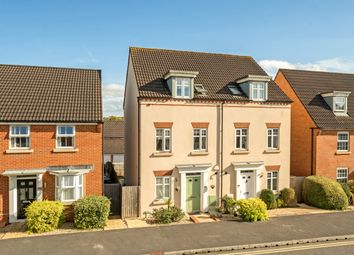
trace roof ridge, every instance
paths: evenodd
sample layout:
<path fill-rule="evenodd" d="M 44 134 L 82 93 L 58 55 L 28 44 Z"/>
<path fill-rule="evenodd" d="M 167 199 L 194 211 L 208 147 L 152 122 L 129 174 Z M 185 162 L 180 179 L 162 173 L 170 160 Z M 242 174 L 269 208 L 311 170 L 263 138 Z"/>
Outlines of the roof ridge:
<path fill-rule="evenodd" d="M 176 52 L 194 53 L 199 54 L 206 54 L 217 55 L 234 57 L 245 58 L 253 59 L 253 57 L 251 56 L 234 54 L 224 53 L 220 53 L 201 51 L 183 50 L 168 49 L 162 48 L 155 48 L 143 47 L 135 46 L 131 46 L 130 45 L 129 50 L 135 49 L 142 50 L 150 50 Z"/>
<path fill-rule="evenodd" d="M 2 66 L 19 67 L 27 67 L 40 68 L 44 68 L 51 69 L 49 68 L 56 69 L 71 70 L 75 70 L 92 71 L 100 71 L 101 73 L 101 69 L 85 68 L 73 67 L 69 67 L 51 66 L 33 65 L 15 64 L 0 64 L 0 68 Z"/>
<path fill-rule="evenodd" d="M 287 71 L 294 72 L 292 71 L 302 72 L 315 73 L 319 73 L 336 74 L 353 75 L 354 75 L 354 73 L 337 72 L 328 71 L 314 70 L 297 69 L 280 68 L 279 67 L 279 71 Z"/>

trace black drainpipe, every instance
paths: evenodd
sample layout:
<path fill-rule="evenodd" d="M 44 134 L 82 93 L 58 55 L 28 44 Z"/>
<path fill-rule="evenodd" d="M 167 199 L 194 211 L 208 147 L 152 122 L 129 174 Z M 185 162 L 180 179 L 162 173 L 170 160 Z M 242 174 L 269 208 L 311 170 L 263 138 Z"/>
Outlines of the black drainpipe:
<path fill-rule="evenodd" d="M 314 150 L 313 152 L 314 148 L 314 128 L 311 128 L 311 164 L 310 175 L 314 175 L 314 164 L 313 162 L 314 158 Z"/>
<path fill-rule="evenodd" d="M 221 125 L 220 136 L 221 142 L 220 140 L 221 145 L 221 149 L 220 156 L 221 157 L 220 164 L 220 176 L 221 180 L 220 191 L 220 198 L 222 202 L 223 192 L 223 173 L 224 175 L 223 166 L 223 110 L 224 102 L 222 102 L 221 105 Z"/>

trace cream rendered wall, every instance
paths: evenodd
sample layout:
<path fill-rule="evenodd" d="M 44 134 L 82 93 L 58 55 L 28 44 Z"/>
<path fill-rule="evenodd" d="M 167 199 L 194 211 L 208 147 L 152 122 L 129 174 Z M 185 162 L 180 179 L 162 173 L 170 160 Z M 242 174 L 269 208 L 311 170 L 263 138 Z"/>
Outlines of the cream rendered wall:
<path fill-rule="evenodd" d="M 235 197 L 236 189 L 236 174 L 234 168 L 231 163 L 235 162 L 239 163 L 241 162 L 264 161 L 264 165 L 280 165 L 279 176 L 279 190 L 285 187 L 289 187 L 290 175 L 290 105 L 268 105 L 252 103 L 242 105 L 238 104 L 228 104 L 224 105 L 224 148 L 223 153 L 224 169 L 229 173 L 223 177 L 223 194 L 231 194 Z M 250 122 L 248 138 L 249 154 L 234 154 L 235 146 L 235 131 L 234 122 Z M 280 130 L 280 153 L 266 153 L 267 139 L 267 128 L 266 123 L 281 123 Z M 262 189 L 266 188 L 266 172 L 264 167 L 260 172 L 258 191 Z"/>
<path fill-rule="evenodd" d="M 124 164 L 125 166 L 125 183 L 128 185 L 138 185 L 138 96 L 138 92 L 136 80 L 132 64 L 131 57 L 129 57 L 128 67 L 127 74 L 125 90 L 124 102 L 125 136 L 124 142 L 125 144 Z"/>

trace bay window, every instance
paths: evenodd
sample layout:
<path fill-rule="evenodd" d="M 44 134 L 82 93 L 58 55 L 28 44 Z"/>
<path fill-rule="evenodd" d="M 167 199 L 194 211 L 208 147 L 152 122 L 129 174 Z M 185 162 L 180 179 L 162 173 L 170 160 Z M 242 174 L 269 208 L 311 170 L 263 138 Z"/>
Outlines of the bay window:
<path fill-rule="evenodd" d="M 57 175 L 56 178 L 56 200 L 62 201 L 65 202 L 75 201 L 83 197 L 83 176 L 82 174 L 80 175 Z"/>
<path fill-rule="evenodd" d="M 155 185 L 156 191 L 156 199 L 158 200 L 162 200 L 169 199 L 170 197 L 170 184 L 171 180 L 170 176 L 166 176 L 164 177 L 156 177 L 156 187 Z"/>

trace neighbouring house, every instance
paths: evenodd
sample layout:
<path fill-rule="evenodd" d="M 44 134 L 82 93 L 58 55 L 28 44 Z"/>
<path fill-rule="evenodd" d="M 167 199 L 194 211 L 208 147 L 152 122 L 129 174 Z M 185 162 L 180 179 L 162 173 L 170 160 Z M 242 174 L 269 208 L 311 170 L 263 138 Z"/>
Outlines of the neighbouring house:
<path fill-rule="evenodd" d="M 233 55 L 131 47 L 129 54 L 124 104 L 125 130 L 125 169 L 126 185 L 139 186 L 140 215 L 144 212 L 165 205 L 167 200 L 171 199 L 175 205 L 187 212 L 207 211 L 219 203 L 222 196 L 227 195 L 239 199 L 257 196 L 262 189 L 268 188 L 276 192 L 289 185 L 290 161 L 290 113 L 291 101 L 279 88 L 252 57 Z"/>
<path fill-rule="evenodd" d="M 105 120 L 103 128 L 103 142 L 104 164 L 111 162 L 118 176 L 124 176 L 124 120 Z M 105 177 L 108 177 L 108 173 L 105 172 Z"/>
<path fill-rule="evenodd" d="M 354 74 L 335 73 L 329 72 L 309 71 L 280 69 L 275 79 L 275 81 L 282 90 L 293 102 L 291 113 L 292 120 L 291 127 L 291 174 L 295 176 L 305 176 L 314 175 L 325 176 L 336 180 L 340 182 L 346 182 L 354 177 L 354 159 L 351 153 L 354 143 L 354 95 L 350 93 L 354 92 Z"/>
<path fill-rule="evenodd" d="M 0 225 L 23 220 L 25 216 L 25 209 L 33 200 L 58 200 L 67 205 L 84 196 L 92 194 L 102 195 L 102 106 L 101 97 L 101 74 L 100 70 L 10 65 L 0 65 L 0 197 Z"/>

